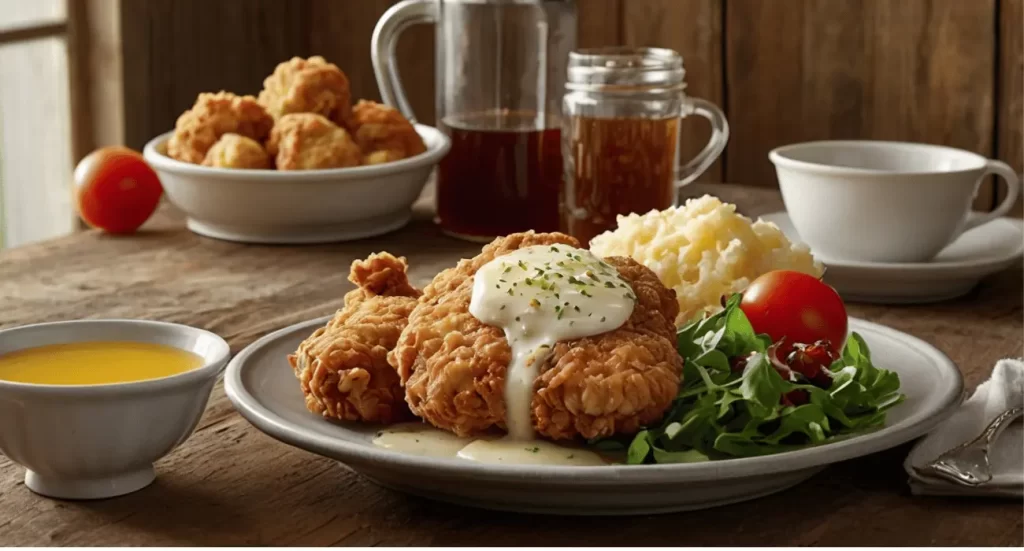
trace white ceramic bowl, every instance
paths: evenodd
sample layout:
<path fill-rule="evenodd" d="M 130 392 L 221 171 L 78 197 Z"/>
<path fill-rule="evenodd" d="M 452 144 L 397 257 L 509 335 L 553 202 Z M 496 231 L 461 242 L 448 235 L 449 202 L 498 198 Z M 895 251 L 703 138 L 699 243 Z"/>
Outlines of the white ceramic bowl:
<path fill-rule="evenodd" d="M 191 435 L 205 408 L 214 383 L 226 365 L 230 352 L 226 342 L 213 333 L 177 324 L 131 320 L 84 320 L 31 325 L 0 331 L 0 355 L 29 348 L 60 343 L 109 340 L 157 343 L 193 352 L 205 360 L 200 368 L 168 377 L 127 383 L 92 385 L 45 385 L 0 381 L 0 451 L 13 461 L 26 467 L 25 485 L 39 494 L 66 499 L 98 499 L 130 493 L 146 486 L 154 479 L 153 462 L 168 453 Z"/>
<path fill-rule="evenodd" d="M 826 261 L 850 261 L 884 263 L 919 263 L 931 260 L 964 231 L 991 222 L 1004 215 L 1014 205 L 1021 183 L 1012 168 L 1000 161 L 987 159 L 974 153 L 949 147 L 917 143 L 853 140 L 808 142 L 778 147 L 768 154 L 775 167 L 784 203 L 796 229 L 817 256 Z M 991 212 L 970 216 L 972 203 L 986 174 L 997 174 L 1006 181 L 1008 192 L 1000 206 Z"/>
<path fill-rule="evenodd" d="M 175 160 L 166 155 L 166 145 L 172 134 L 166 133 L 151 140 L 144 148 L 144 157 L 158 173 L 168 198 L 187 215 L 187 225 L 194 232 L 210 237 L 240 242 L 286 244 L 321 243 L 364 238 L 393 231 L 405 225 L 410 219 L 412 205 L 418 198 L 432 170 L 450 148 L 449 138 L 433 127 L 416 124 L 416 129 L 426 144 L 427 151 L 419 155 L 387 164 L 334 169 L 293 171 L 226 169 L 200 166 Z"/>

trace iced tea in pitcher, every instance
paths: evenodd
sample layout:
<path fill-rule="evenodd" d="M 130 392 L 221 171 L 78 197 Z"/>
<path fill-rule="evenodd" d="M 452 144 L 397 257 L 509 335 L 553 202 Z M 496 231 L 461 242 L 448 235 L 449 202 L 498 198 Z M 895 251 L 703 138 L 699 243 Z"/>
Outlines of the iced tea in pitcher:
<path fill-rule="evenodd" d="M 372 50 L 375 73 L 385 102 L 398 107 L 409 118 L 415 120 L 398 80 L 392 55 L 399 31 L 414 23 L 432 22 L 436 24 L 437 117 L 439 126 L 452 140 L 450 152 L 440 165 L 436 182 L 438 222 L 446 233 L 474 240 L 488 241 L 497 236 L 528 230 L 551 231 L 558 229 L 558 199 L 563 173 L 560 141 L 561 105 L 569 53 L 575 48 L 577 16 L 574 0 L 406 0 L 391 8 L 381 19 L 374 33 Z"/>

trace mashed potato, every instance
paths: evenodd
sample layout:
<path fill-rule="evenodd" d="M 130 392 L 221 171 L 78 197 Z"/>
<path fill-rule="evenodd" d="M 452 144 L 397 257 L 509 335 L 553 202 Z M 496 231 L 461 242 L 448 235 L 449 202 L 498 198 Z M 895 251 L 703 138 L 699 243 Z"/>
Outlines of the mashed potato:
<path fill-rule="evenodd" d="M 744 290 L 752 280 L 769 271 L 781 269 L 794 270 L 818 276 L 823 273 L 823 266 L 814 259 L 805 245 L 791 243 L 775 224 L 759 220 L 755 222 L 737 213 L 735 205 L 724 203 L 714 196 L 706 195 L 689 201 L 681 206 L 640 215 L 618 216 L 618 229 L 595 237 L 591 242 L 591 250 L 599 256 L 629 256 L 653 270 L 665 285 L 676 292 L 680 310 L 676 323 L 680 325 L 703 313 L 721 310 L 721 297 Z"/>

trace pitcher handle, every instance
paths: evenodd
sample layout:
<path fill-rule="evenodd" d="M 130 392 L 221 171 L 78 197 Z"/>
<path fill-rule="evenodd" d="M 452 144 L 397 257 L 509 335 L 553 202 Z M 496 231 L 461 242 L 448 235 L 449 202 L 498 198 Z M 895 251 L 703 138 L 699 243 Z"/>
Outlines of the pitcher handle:
<path fill-rule="evenodd" d="M 437 22 L 438 13 L 436 0 L 405 0 L 396 4 L 386 11 L 377 24 L 372 35 L 371 48 L 371 58 L 377 83 L 384 103 L 397 108 L 410 122 L 416 122 L 415 115 L 405 94 L 398 71 L 395 54 L 399 35 L 412 25 Z"/>
<path fill-rule="evenodd" d="M 676 182 L 677 187 L 681 187 L 691 183 L 707 170 L 722 153 L 728 142 L 730 130 L 726 117 L 719 107 L 709 101 L 699 98 L 688 98 L 690 106 L 690 114 L 695 114 L 705 118 L 710 122 L 712 131 L 709 141 L 700 153 L 691 160 L 679 168 L 680 179 Z"/>
<path fill-rule="evenodd" d="M 989 175 L 993 174 L 1000 177 L 1005 181 L 1007 188 L 1007 195 L 997 208 L 990 212 L 970 218 L 965 225 L 962 231 L 966 232 L 968 230 L 987 223 L 1006 214 L 1014 205 L 1020 192 L 1021 182 L 1015 171 L 1004 162 L 996 160 L 988 160 L 984 174 L 977 184 L 980 188 L 980 183 Z"/>

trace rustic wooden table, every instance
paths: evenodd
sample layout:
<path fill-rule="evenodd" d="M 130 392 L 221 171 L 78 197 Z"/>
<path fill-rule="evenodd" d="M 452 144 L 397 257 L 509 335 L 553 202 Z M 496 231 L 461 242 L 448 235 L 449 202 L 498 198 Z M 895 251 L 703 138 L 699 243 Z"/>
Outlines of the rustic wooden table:
<path fill-rule="evenodd" d="M 484 511 L 427 501 L 380 488 L 334 462 L 275 441 L 251 427 L 234 411 L 219 384 L 196 434 L 157 465 L 157 482 L 136 494 L 99 502 L 62 502 L 39 497 L 23 486 L 23 469 L 0 456 L 0 545 L 469 545 L 958 545 L 1024 545 L 1024 510 L 1020 501 L 912 497 L 901 464 L 910 446 L 835 465 L 793 489 L 758 500 L 705 511 L 624 519 L 545 517 Z M 165 208 L 135 237 L 114 237 L 88 232 L 0 253 L 0 327 L 91 317 L 121 317 L 155 319 L 194 325 L 222 334 L 236 352 L 259 336 L 292 323 L 328 314 L 341 306 L 350 261 L 381 249 L 408 256 L 414 282 L 422 285 L 441 268 L 478 250 L 478 246 L 442 237 L 429 221 L 429 203 L 420 201 L 414 223 L 388 236 L 339 245 L 298 247 L 247 246 L 201 238 L 185 230 L 180 216 Z M 969 296 L 943 304 L 902 307 L 850 305 L 851 314 L 895 327 L 931 342 L 951 357 L 963 371 L 970 389 L 982 381 L 997 358 L 1022 355 L 1022 270 L 1019 266 L 987 279 Z M 689 188 L 688 194 L 713 191 L 752 216 L 778 209 L 782 203 L 776 192 L 721 185 Z"/>

